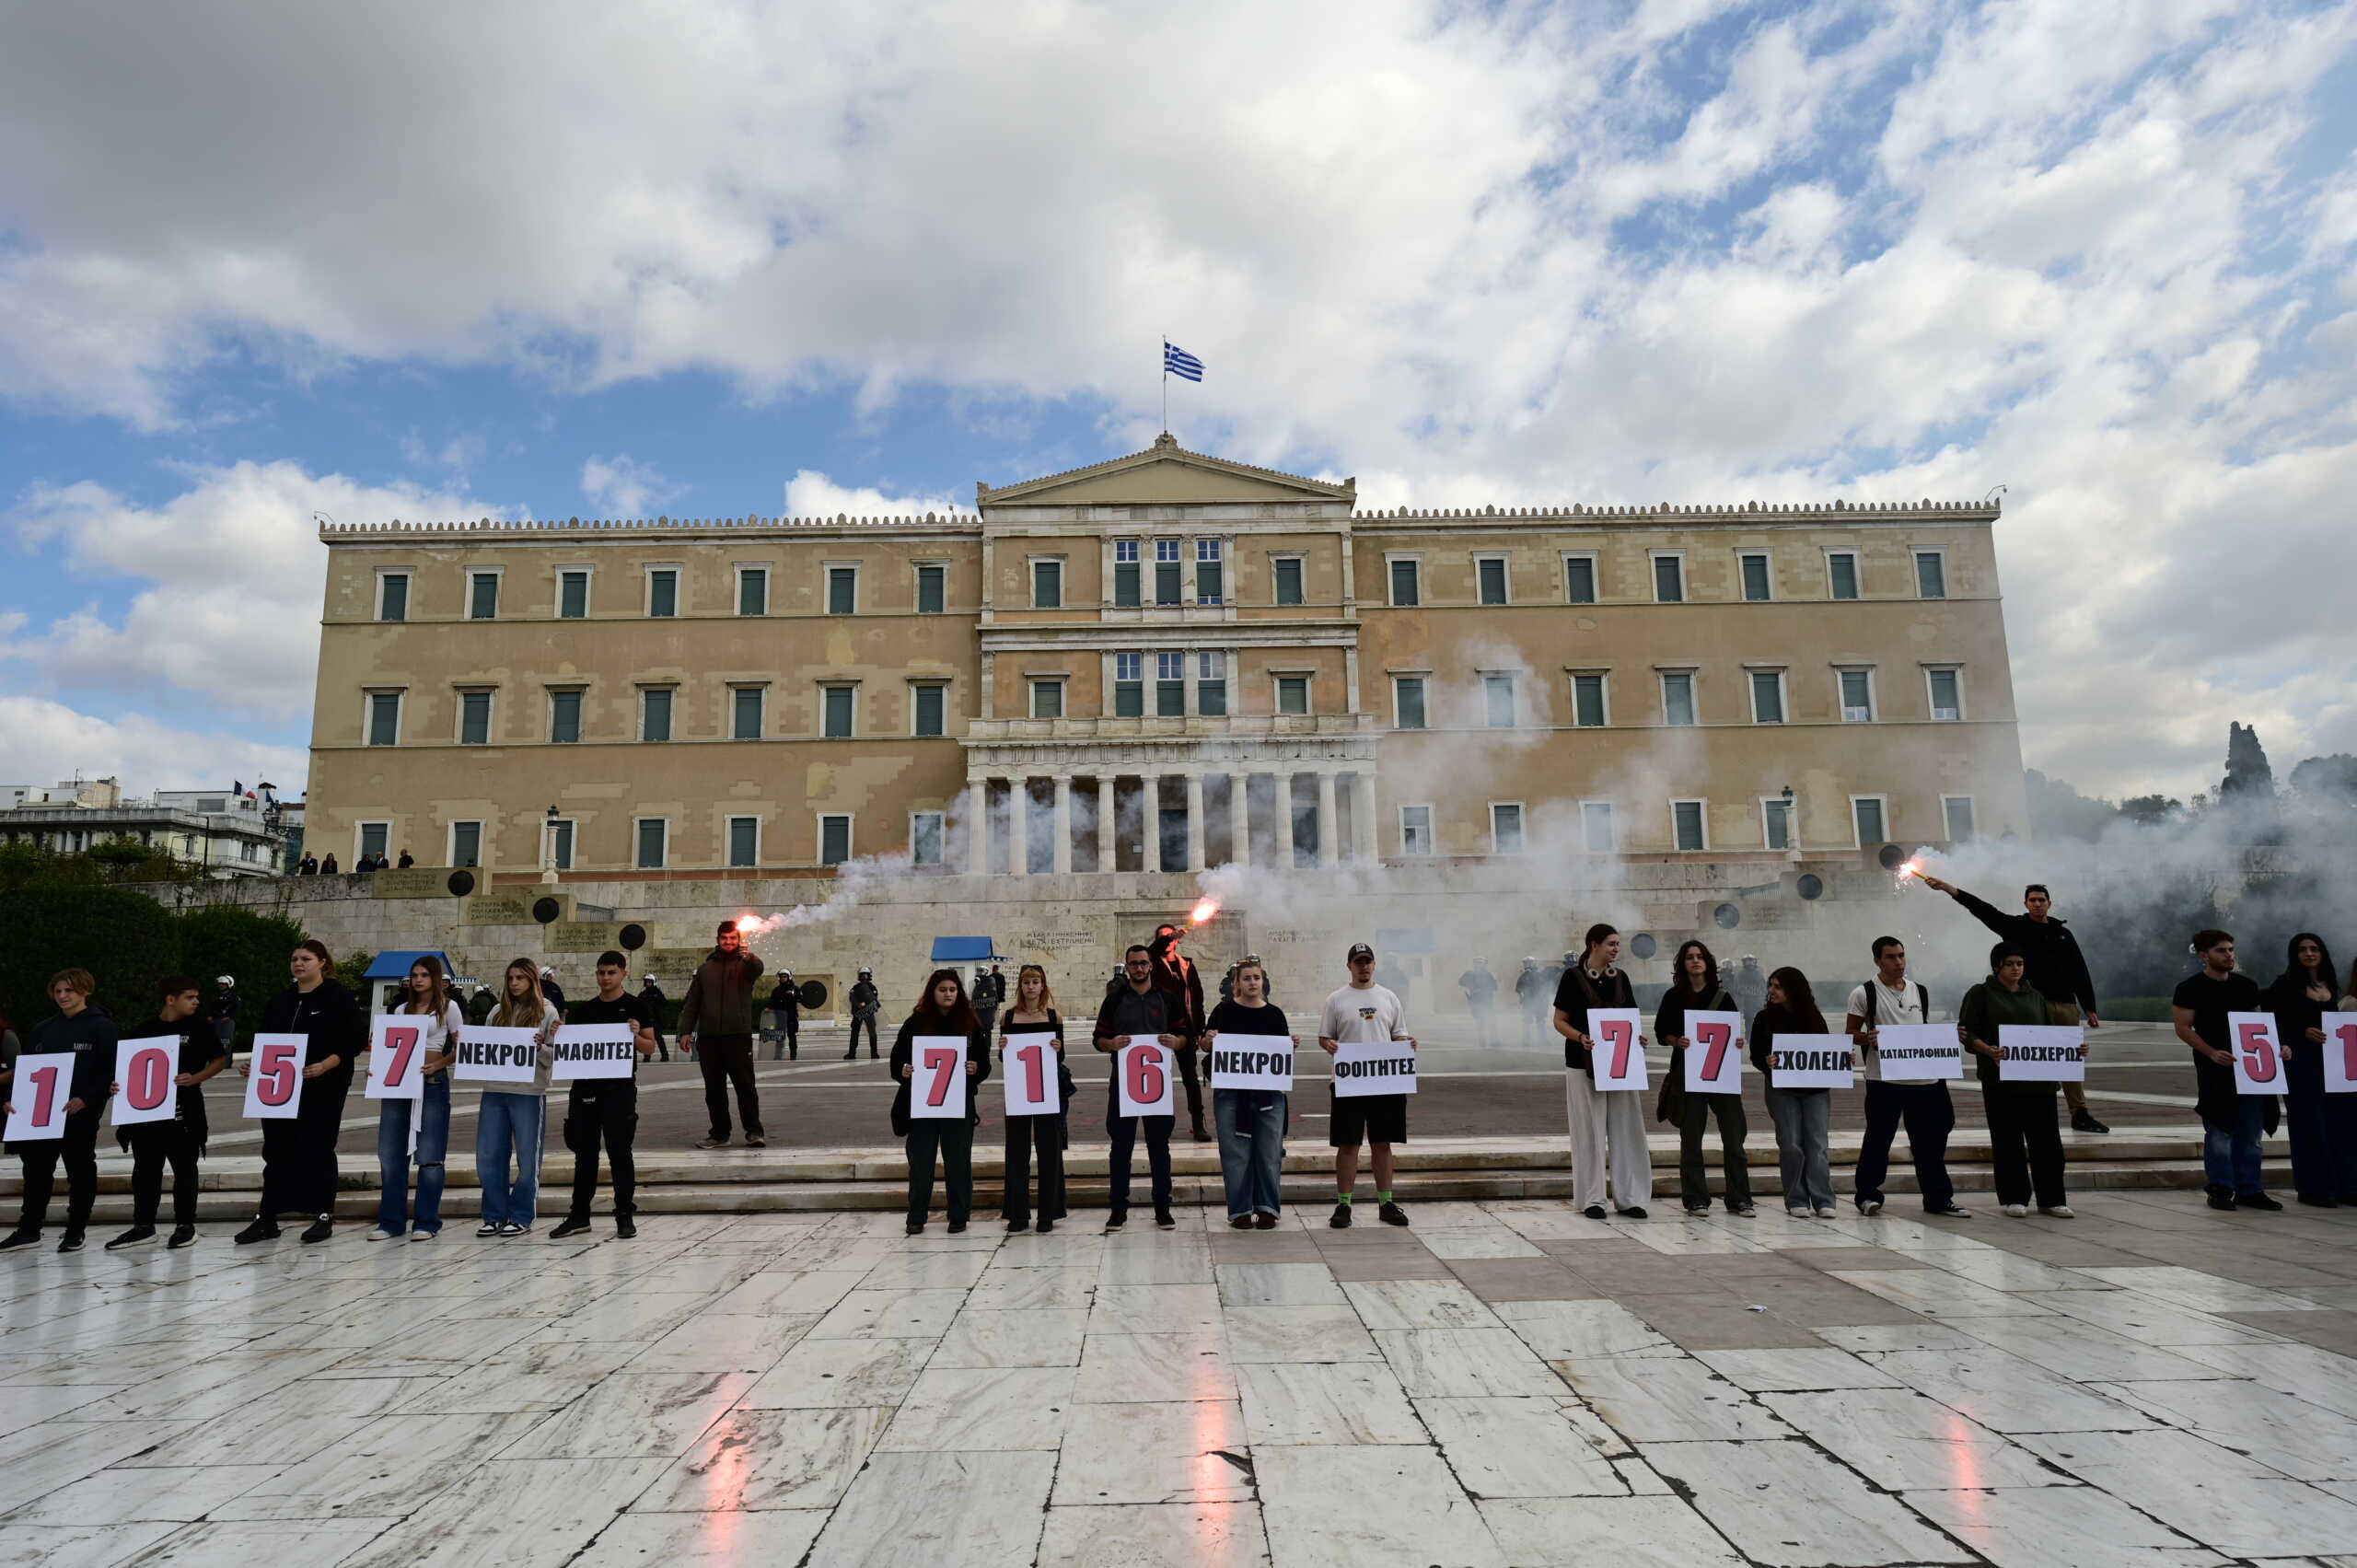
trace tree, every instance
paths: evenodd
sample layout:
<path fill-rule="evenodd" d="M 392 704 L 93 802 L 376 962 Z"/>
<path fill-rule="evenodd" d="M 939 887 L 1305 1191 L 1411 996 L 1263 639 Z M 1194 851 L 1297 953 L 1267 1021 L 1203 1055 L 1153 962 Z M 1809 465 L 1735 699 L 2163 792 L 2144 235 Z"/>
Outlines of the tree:
<path fill-rule="evenodd" d="M 2270 766 L 2254 727 L 2231 722 L 2225 775 L 2219 787 L 2218 796 L 2221 804 L 2273 802 L 2277 793 Z"/>
<path fill-rule="evenodd" d="M 2288 779 L 2293 792 L 2316 803 L 2341 807 L 2357 807 L 2357 755 L 2340 753 L 2305 759 L 2293 769 Z"/>
<path fill-rule="evenodd" d="M 2141 826 L 2149 827 L 2162 826 L 2180 819 L 2185 814 L 2185 804 L 2174 798 L 2155 794 L 2125 798 L 2119 807 L 2121 816 Z"/>
<path fill-rule="evenodd" d="M 2036 769 L 2026 771 L 2025 779 L 2032 830 L 2039 840 L 2072 839 L 2094 842 L 2120 814 L 2120 809 L 2107 799 L 2086 797 L 2066 782 L 2050 778 Z"/>

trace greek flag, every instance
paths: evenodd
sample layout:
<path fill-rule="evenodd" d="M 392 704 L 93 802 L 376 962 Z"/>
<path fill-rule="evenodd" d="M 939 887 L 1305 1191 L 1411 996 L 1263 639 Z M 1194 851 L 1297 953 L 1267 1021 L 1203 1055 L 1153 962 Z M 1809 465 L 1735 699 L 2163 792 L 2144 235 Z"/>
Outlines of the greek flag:
<path fill-rule="evenodd" d="M 1174 374 L 1199 384 L 1203 378 L 1203 364 L 1196 357 L 1166 341 L 1164 344 L 1166 374 Z"/>

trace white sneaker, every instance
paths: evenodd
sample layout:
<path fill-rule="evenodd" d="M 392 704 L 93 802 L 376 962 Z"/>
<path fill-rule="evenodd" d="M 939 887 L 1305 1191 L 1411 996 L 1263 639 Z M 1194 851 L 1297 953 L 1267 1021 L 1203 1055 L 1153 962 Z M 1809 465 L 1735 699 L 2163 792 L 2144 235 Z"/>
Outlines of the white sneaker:
<path fill-rule="evenodd" d="M 1831 1219 L 1839 1217 L 1839 1212 L 1837 1207 L 1832 1205 L 1819 1205 L 1814 1211 L 1815 1217 L 1820 1219 Z"/>
<path fill-rule="evenodd" d="M 364 1239 L 371 1242 L 400 1239 L 400 1235 L 378 1226 L 365 1233 Z"/>
<path fill-rule="evenodd" d="M 2002 1206 L 2002 1213 L 2010 1217 L 2026 1217 L 2028 1212 L 2027 1205 L 2017 1203 L 2009 1203 Z"/>
<path fill-rule="evenodd" d="M 438 1232 L 420 1229 L 413 1229 L 407 1233 L 407 1239 L 412 1242 L 428 1242 L 436 1238 Z"/>
<path fill-rule="evenodd" d="M 2049 1206 L 2042 1206 L 2039 1212 L 2047 1216 L 2063 1218 L 2074 1217 L 2074 1211 L 2066 1203 Z"/>
<path fill-rule="evenodd" d="M 1884 1207 L 1883 1201 L 1878 1199 L 1861 1202 L 1857 1205 L 1861 1215 L 1871 1216 L 1880 1214 Z"/>

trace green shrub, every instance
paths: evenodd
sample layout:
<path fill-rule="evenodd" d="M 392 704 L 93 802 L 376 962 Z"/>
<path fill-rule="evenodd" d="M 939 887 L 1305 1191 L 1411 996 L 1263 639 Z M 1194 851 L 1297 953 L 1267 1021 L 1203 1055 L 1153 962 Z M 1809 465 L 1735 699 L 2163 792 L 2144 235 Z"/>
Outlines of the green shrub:
<path fill-rule="evenodd" d="M 296 944 L 304 939 L 300 926 L 284 915 L 265 915 L 237 906 L 213 905 L 186 912 L 180 916 L 182 971 L 197 979 L 208 1004 L 215 993 L 215 979 L 225 972 L 234 977 L 242 1006 L 237 1028 L 241 1040 L 257 1026 L 266 1001 L 289 985 L 288 958 Z"/>
<path fill-rule="evenodd" d="M 8 934 L 0 946 L 0 1008 L 20 1029 L 51 1016 L 54 1010 L 46 994 L 50 977 L 60 969 L 81 968 L 91 971 L 98 982 L 97 1001 L 125 1023 L 146 1016 L 155 1004 L 157 982 L 181 968 L 181 930 L 173 913 L 145 895 L 125 889 L 92 887 L 0 891 L 0 930 Z"/>

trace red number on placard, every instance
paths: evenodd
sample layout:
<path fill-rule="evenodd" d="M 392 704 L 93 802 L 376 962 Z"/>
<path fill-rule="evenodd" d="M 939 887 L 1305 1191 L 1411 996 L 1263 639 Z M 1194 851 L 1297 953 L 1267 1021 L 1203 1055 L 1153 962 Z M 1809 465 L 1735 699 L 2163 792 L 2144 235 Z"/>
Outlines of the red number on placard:
<path fill-rule="evenodd" d="M 52 1118 L 59 1072 L 55 1066 L 45 1066 L 32 1072 L 29 1075 L 36 1089 L 32 1121 L 37 1126 L 47 1126 Z"/>
<path fill-rule="evenodd" d="M 2240 1047 L 2246 1061 L 2246 1074 L 2252 1082 L 2272 1082 L 2277 1071 L 2277 1055 L 2268 1025 L 2258 1022 L 2247 1022 L 2240 1027 Z"/>
<path fill-rule="evenodd" d="M 2338 1027 L 2334 1034 L 2344 1052 L 2344 1076 L 2357 1082 L 2357 1025 L 2345 1024 Z"/>
<path fill-rule="evenodd" d="M 382 1075 L 382 1082 L 389 1086 L 399 1086 L 402 1082 L 422 1034 L 421 1030 L 414 1027 L 387 1028 L 383 1037 L 382 1047 L 391 1051 L 391 1061 Z"/>
<path fill-rule="evenodd" d="M 1705 1052 L 1701 1075 L 1704 1079 L 1715 1082 L 1719 1078 L 1723 1062 L 1733 1038 L 1733 1032 L 1725 1024 L 1707 1023 L 1697 1026 L 1696 1034 Z"/>
<path fill-rule="evenodd" d="M 1133 1048 L 1128 1055 L 1127 1071 L 1128 1096 L 1132 1104 L 1142 1105 L 1158 1103 L 1164 1096 L 1167 1082 L 1159 1047 Z"/>
<path fill-rule="evenodd" d="M 1027 1103 L 1039 1104 L 1045 1101 L 1045 1063 L 1048 1048 L 1038 1043 L 1019 1049 L 1014 1055 L 1025 1071 L 1025 1082 L 1028 1092 L 1025 1098 Z"/>
<path fill-rule="evenodd" d="M 1612 1050 L 1611 1064 L 1608 1076 L 1617 1079 L 1626 1076 L 1630 1053 L 1633 1045 L 1635 1031 L 1631 1024 L 1625 1019 L 1607 1019 L 1601 1026 L 1607 1044 Z"/>
<path fill-rule="evenodd" d="M 169 1086 L 167 1053 L 159 1048 L 137 1051 L 131 1063 L 124 1090 L 127 1102 L 134 1109 L 142 1111 L 151 1110 L 162 1104 Z"/>
<path fill-rule="evenodd" d="M 942 1107 L 946 1103 L 948 1086 L 962 1060 L 961 1052 L 940 1047 L 927 1047 L 923 1052 L 923 1069 L 933 1074 L 925 1103 L 931 1107 Z"/>
<path fill-rule="evenodd" d="M 280 1041 L 261 1048 L 254 1069 L 259 1080 L 256 1086 L 256 1098 L 261 1104 L 273 1107 L 285 1105 L 292 1099 L 297 1082 L 297 1069 L 294 1058 L 296 1047 L 293 1042 Z"/>

